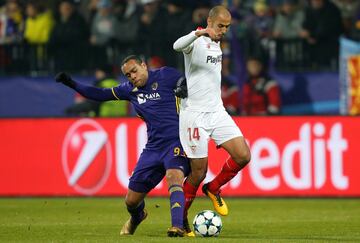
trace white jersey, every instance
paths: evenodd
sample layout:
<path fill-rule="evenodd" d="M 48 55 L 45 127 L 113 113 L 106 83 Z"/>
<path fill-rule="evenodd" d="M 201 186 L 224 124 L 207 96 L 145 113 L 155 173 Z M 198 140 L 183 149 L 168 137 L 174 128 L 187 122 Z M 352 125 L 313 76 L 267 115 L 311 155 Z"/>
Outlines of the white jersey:
<path fill-rule="evenodd" d="M 218 146 L 234 138 L 243 136 L 240 130 L 230 116 L 225 110 L 221 98 L 221 70 L 222 52 L 220 48 L 220 43 L 213 42 L 210 38 L 202 36 L 197 38 L 194 31 L 189 34 L 180 38 L 174 43 L 173 48 L 177 51 L 183 51 L 185 59 L 185 73 L 187 81 L 188 93 L 188 98 L 181 100 L 181 109 L 179 119 L 179 134 L 181 143 L 184 150 L 189 158 L 204 158 L 208 156 L 208 142 L 209 138 L 213 139 Z"/>
<path fill-rule="evenodd" d="M 180 50 L 184 53 L 185 63 L 185 75 L 187 80 L 188 98 L 182 100 L 181 105 L 182 110 L 202 112 L 212 112 L 224 110 L 223 103 L 221 97 L 221 84 L 222 52 L 220 46 L 220 42 L 214 42 L 208 37 L 203 36 L 199 37 L 195 37 L 195 30 L 189 34 L 181 38 L 174 43 L 174 50 Z"/>

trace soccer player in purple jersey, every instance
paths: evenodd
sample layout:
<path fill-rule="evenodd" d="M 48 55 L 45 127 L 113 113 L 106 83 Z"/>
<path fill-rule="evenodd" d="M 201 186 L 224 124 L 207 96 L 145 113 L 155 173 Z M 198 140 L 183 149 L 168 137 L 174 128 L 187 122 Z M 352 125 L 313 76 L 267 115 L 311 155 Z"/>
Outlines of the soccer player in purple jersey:
<path fill-rule="evenodd" d="M 171 221 L 172 225 L 167 231 L 168 237 L 181 237 L 185 235 L 183 227 L 183 217 L 185 200 L 182 185 L 184 178 L 189 172 L 190 168 L 189 163 L 182 148 L 179 138 L 179 129 L 178 112 L 179 104 L 174 92 L 178 82 L 182 80 L 183 76 L 175 69 L 168 67 L 163 67 L 153 71 L 148 71 L 146 64 L 137 56 L 133 55 L 124 59 L 121 66 L 123 74 L 128 78 L 128 82 L 123 83 L 116 87 L 112 88 L 99 88 L 82 84 L 74 81 L 69 75 L 63 72 L 58 74 L 55 79 L 75 90 L 85 97 L 91 99 L 100 101 L 115 100 L 127 100 L 131 102 L 139 116 L 144 120 L 147 126 L 147 133 L 148 141 L 129 180 L 128 191 L 125 200 L 127 209 L 131 216 L 121 229 L 120 235 L 133 235 L 137 227 L 147 216 L 144 199 L 147 194 L 166 176 L 170 198 Z"/>

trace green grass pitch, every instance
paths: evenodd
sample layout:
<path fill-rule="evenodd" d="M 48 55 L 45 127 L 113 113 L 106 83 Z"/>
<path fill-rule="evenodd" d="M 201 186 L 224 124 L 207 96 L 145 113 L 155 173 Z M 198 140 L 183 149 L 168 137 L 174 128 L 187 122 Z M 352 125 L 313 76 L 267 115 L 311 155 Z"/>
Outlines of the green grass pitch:
<path fill-rule="evenodd" d="M 122 198 L 0 198 L 0 242 L 7 242 L 148 242 L 235 242 L 360 242 L 360 199 L 261 199 L 239 198 L 226 198 L 230 211 L 229 215 L 223 218 L 223 230 L 218 238 L 176 238 L 169 239 L 166 235 L 166 231 L 170 224 L 169 203 L 167 198 L 148 198 L 146 202 L 149 216 L 138 229 L 134 236 L 119 236 L 119 230 L 128 217 Z M 212 209 L 211 202 L 205 198 L 196 198 L 190 213 L 190 221 L 196 213 L 204 209 Z"/>

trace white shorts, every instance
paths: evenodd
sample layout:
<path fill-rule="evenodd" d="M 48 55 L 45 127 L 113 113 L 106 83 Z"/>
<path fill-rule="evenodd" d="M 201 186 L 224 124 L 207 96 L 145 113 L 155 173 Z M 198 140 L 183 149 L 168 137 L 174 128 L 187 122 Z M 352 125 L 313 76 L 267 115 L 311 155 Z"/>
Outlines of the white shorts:
<path fill-rule="evenodd" d="M 229 114 L 225 110 L 214 112 L 198 112 L 181 110 L 180 113 L 179 125 L 180 133 L 180 140 L 184 150 L 189 158 L 203 158 L 208 157 L 208 142 L 210 138 L 213 139 L 216 144 L 219 145 L 234 138 L 243 136 L 239 128 Z"/>

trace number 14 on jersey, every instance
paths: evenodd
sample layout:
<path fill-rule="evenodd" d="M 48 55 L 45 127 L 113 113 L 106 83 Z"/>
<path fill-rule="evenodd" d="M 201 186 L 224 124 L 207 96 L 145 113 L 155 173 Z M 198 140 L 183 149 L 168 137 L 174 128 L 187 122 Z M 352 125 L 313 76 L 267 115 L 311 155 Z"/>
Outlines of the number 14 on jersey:
<path fill-rule="evenodd" d="M 192 141 L 194 138 L 194 140 L 198 140 L 200 139 L 199 130 L 198 128 L 188 128 L 189 140 L 190 141 Z"/>

